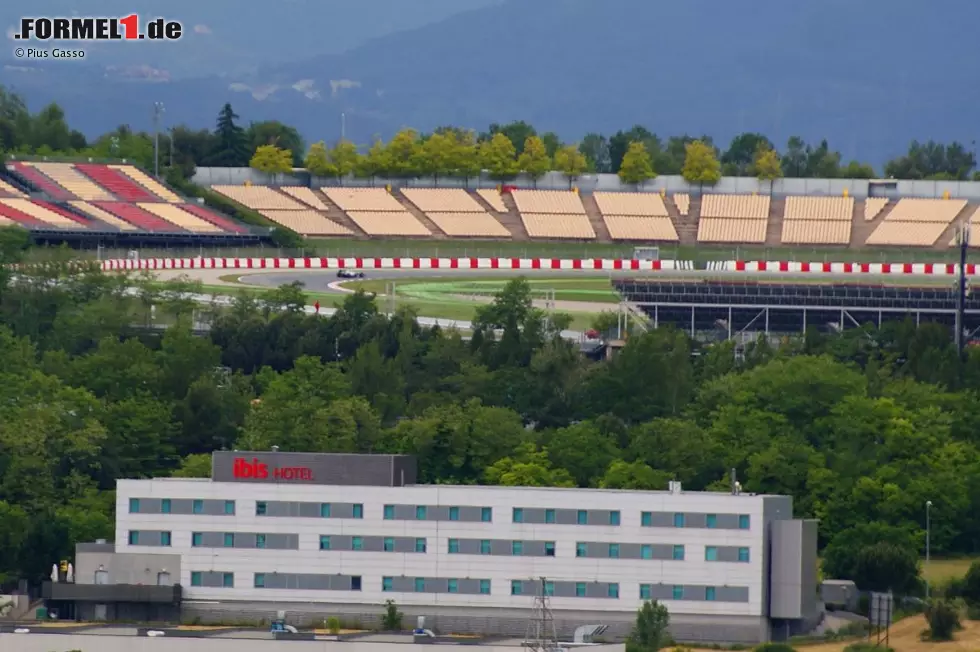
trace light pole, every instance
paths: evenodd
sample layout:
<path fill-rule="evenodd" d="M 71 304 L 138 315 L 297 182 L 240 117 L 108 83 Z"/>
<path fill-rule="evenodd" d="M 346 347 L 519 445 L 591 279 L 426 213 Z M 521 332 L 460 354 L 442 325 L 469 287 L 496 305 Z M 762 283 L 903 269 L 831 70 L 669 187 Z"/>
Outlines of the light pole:
<path fill-rule="evenodd" d="M 162 102 L 154 102 L 153 109 L 154 141 L 154 170 L 155 176 L 158 180 L 160 178 L 159 171 L 159 126 L 160 118 L 164 110 L 164 106 Z"/>
<path fill-rule="evenodd" d="M 346 138 L 346 116 L 345 112 L 341 112 L 341 141 L 344 141 Z"/>
<path fill-rule="evenodd" d="M 170 146 L 169 159 L 169 167 L 173 169 L 174 161 L 174 137 L 173 128 L 168 130 Z"/>
<path fill-rule="evenodd" d="M 926 573 L 927 577 L 930 563 L 931 525 L 931 518 L 930 513 L 932 502 L 927 500 L 925 504 L 926 510 Z M 926 598 L 928 599 L 930 595 L 930 589 L 928 579 L 927 579 L 925 588 Z"/>

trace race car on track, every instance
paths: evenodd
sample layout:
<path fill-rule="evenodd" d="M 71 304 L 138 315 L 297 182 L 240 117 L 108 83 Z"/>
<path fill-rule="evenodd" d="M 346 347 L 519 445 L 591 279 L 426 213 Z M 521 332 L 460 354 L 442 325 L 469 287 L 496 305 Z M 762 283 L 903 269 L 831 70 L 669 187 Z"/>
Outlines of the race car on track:
<path fill-rule="evenodd" d="M 359 271 L 348 269 L 340 269 L 337 274 L 337 278 L 352 279 L 361 279 L 365 278 L 365 274 Z"/>

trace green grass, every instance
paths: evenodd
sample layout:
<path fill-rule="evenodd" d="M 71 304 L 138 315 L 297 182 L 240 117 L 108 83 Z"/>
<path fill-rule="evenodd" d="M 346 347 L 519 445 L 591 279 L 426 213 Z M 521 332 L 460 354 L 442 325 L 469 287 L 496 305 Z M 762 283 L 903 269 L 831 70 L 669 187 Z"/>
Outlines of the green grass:
<path fill-rule="evenodd" d="M 443 303 L 460 303 L 459 296 L 482 297 L 490 298 L 503 288 L 510 278 L 462 277 L 434 278 L 400 280 L 395 282 L 395 292 L 397 296 L 423 301 Z M 528 278 L 534 299 L 546 299 L 552 290 L 556 301 L 567 301 L 616 304 L 621 298 L 613 291 L 609 278 L 595 277 L 571 278 Z M 345 287 L 383 294 L 392 282 L 391 280 L 366 280 L 345 283 Z M 512 278 L 520 277 L 520 273 L 516 272 Z"/>
<path fill-rule="evenodd" d="M 927 580 L 931 583 L 941 583 L 953 578 L 962 578 L 967 572 L 972 564 L 980 558 L 974 557 L 965 557 L 967 558 L 944 559 L 931 559 L 928 564 L 923 559 L 921 565 L 923 578 Z"/>

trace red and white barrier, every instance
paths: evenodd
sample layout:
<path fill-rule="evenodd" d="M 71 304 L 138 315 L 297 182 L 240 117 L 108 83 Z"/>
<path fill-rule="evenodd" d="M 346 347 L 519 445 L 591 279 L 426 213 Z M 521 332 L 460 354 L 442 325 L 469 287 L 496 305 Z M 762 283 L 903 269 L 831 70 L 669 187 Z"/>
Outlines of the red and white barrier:
<path fill-rule="evenodd" d="M 857 275 L 886 276 L 953 276 L 959 274 L 959 265 L 952 263 L 866 263 L 763 261 L 730 261 L 725 263 L 725 269 L 729 271 L 772 274 Z M 970 263 L 966 265 L 966 275 L 976 275 L 980 266 Z"/>
<path fill-rule="evenodd" d="M 678 269 L 676 261 L 662 261 L 623 259 L 481 258 L 322 258 L 309 257 L 305 258 L 192 258 L 170 259 L 109 260 L 101 262 L 104 271 L 145 270 L 216 269 L 341 269 L 388 270 L 392 269 L 419 270 L 563 270 L 602 271 L 653 271 Z"/>

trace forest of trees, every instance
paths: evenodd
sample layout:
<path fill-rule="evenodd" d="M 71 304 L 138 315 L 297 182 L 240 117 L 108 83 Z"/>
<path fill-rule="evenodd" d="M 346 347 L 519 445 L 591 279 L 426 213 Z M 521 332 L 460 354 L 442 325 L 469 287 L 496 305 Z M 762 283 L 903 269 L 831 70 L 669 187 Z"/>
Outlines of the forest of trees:
<path fill-rule="evenodd" d="M 964 180 L 980 178 L 976 168 L 976 154 L 960 143 L 911 142 L 905 155 L 892 159 L 880 171 L 860 161 L 843 161 L 840 152 L 833 150 L 826 140 L 809 144 L 794 136 L 781 148 L 760 133 L 739 133 L 724 150 L 708 136 L 659 136 L 640 124 L 608 136 L 596 133 L 586 134 L 579 143 L 564 143 L 555 132 L 539 132 L 525 121 L 491 125 L 483 133 L 450 125 L 426 134 L 407 128 L 386 141 L 357 144 L 345 141 L 307 144 L 295 128 L 277 121 L 252 122 L 243 127 L 230 104 L 220 110 L 213 130 L 174 125 L 160 134 L 159 164 L 171 180 L 190 179 L 196 166 L 251 167 L 274 174 L 305 166 L 315 175 L 402 178 L 430 176 L 436 181 L 445 176 L 472 177 L 486 169 L 494 179 L 507 180 L 522 172 L 537 180 L 551 169 L 565 173 L 571 182 L 582 173 L 618 173 L 626 183 L 639 183 L 659 175 L 683 175 L 689 182 L 710 186 L 722 176 L 753 176 L 765 181 L 786 177 L 856 178 L 893 177 L 903 179 Z M 135 132 L 125 125 L 92 141 L 69 127 L 62 109 L 53 104 L 31 115 L 22 98 L 0 85 L 0 154 L 85 156 L 130 159 L 148 170 L 154 167 L 153 134 Z"/>
<path fill-rule="evenodd" d="M 797 515 L 818 518 L 825 573 L 901 590 L 914 584 L 915 561 L 924 548 L 925 502 L 931 501 L 931 543 L 933 555 L 978 553 L 980 539 L 980 351 L 959 357 L 944 326 L 904 324 L 787 338 L 776 348 L 761 340 L 738 357 L 731 343 L 701 344 L 672 329 L 633 334 L 622 353 L 609 362 L 590 362 L 558 335 L 569 319 L 534 310 L 527 281 L 515 280 L 476 315 L 472 340 L 438 328 L 421 327 L 409 309 L 383 315 L 370 295 L 351 294 L 337 313 L 327 318 L 304 314 L 305 297 L 299 284 L 272 289 L 260 297 L 241 295 L 228 307 L 194 305 L 185 295 L 202 289 L 185 278 L 163 284 L 150 277 L 127 277 L 53 263 L 12 273 L 8 265 L 24 259 L 27 235 L 20 229 L 0 229 L 0 584 L 18 577 L 43 578 L 53 560 L 70 556 L 75 542 L 113 537 L 115 479 L 160 476 L 208 476 L 210 451 L 225 448 L 336 452 L 397 452 L 417 455 L 421 482 L 662 489 L 674 478 L 690 490 L 727 489 L 727 472 L 734 467 L 745 491 L 792 494 Z M 191 334 L 193 312 L 211 327 L 206 338 Z"/>

